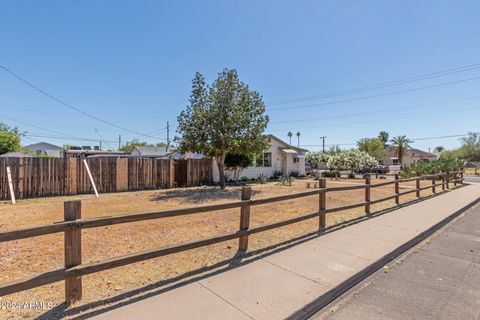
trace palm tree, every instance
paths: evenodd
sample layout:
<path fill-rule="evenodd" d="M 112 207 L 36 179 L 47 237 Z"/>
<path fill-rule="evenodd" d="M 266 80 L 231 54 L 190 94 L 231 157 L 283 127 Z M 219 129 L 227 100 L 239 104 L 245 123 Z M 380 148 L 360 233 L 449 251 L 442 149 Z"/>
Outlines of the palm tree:
<path fill-rule="evenodd" d="M 436 146 L 434 150 L 439 153 L 443 152 L 445 149 L 443 146 Z"/>
<path fill-rule="evenodd" d="M 298 142 L 298 147 L 300 147 L 300 134 L 301 136 L 300 132 L 297 132 L 296 134 Z"/>
<path fill-rule="evenodd" d="M 399 164 L 402 165 L 403 157 L 405 153 L 405 151 L 411 146 L 408 144 L 412 143 L 412 140 L 408 139 L 405 135 L 401 136 L 397 136 L 393 138 L 390 142 L 394 145 L 393 146 L 396 150 L 396 154 L 398 158 Z"/>
<path fill-rule="evenodd" d="M 293 135 L 293 133 L 292 132 L 288 132 L 287 136 L 289 137 L 289 143 L 291 146 L 291 139 Z"/>
<path fill-rule="evenodd" d="M 388 141 L 389 139 L 389 135 L 387 131 L 380 131 L 378 135 L 378 139 L 385 145 Z"/>

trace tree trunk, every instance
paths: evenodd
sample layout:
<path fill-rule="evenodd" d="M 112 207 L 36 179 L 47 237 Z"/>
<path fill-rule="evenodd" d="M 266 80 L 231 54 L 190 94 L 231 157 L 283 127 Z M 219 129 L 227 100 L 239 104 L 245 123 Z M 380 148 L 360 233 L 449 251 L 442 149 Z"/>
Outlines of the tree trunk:
<path fill-rule="evenodd" d="M 217 162 L 219 173 L 219 184 L 221 188 L 221 189 L 225 189 L 226 186 L 225 181 L 225 173 L 224 168 L 225 170 L 224 164 L 225 158 L 225 154 L 223 154 L 216 157 L 217 158 Z"/>

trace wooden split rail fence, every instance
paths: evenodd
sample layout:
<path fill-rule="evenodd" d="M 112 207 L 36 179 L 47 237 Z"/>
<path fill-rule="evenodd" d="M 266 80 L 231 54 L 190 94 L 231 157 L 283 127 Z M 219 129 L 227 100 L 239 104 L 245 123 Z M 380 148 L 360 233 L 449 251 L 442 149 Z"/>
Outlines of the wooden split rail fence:
<path fill-rule="evenodd" d="M 207 185 L 213 185 L 212 164 L 211 159 L 165 159 L 106 157 L 85 158 L 99 193 L 141 190 Z M 16 198 L 25 198 L 93 193 L 93 187 L 89 178 L 83 158 L 43 158 L 39 157 L 21 158 L 0 158 L 0 200 L 10 199 L 10 194 L 6 167 L 11 168 L 13 187 Z"/>
<path fill-rule="evenodd" d="M 6 283 L 0 284 L 0 296 L 6 295 L 60 281 L 65 281 L 65 299 L 67 304 L 82 298 L 82 276 L 146 260 L 239 238 L 239 251 L 246 251 L 248 247 L 248 237 L 254 234 L 315 218 L 319 219 L 319 232 L 326 231 L 326 214 L 364 206 L 367 217 L 371 215 L 370 205 L 377 203 L 394 199 L 399 205 L 401 196 L 415 192 L 418 199 L 422 190 L 431 189 L 433 194 L 437 193 L 437 186 L 444 190 L 449 189 L 451 184 L 463 184 L 463 171 L 404 179 L 400 179 L 396 174 L 395 180 L 372 184 L 369 177 L 365 178 L 365 184 L 352 186 L 336 187 L 327 187 L 325 178 L 320 179 L 318 189 L 302 192 L 256 199 L 251 199 L 251 187 L 242 187 L 241 200 L 227 203 L 144 213 L 137 213 L 87 219 L 81 219 L 81 201 L 67 201 L 64 205 L 64 221 L 56 223 L 0 232 L 0 243 L 15 240 L 56 233 L 64 231 L 64 268 Z M 240 207 L 240 225 L 239 230 L 208 238 L 160 248 L 153 249 L 96 262 L 82 263 L 81 245 L 83 229 L 162 218 L 188 215 Z M 312 213 L 282 221 L 260 226 L 250 227 L 250 207 L 265 204 L 305 197 L 319 195 L 319 210 Z M 335 208 L 327 208 L 326 193 L 356 190 L 365 190 L 365 201 Z M 372 189 L 388 185 L 395 185 L 395 191 L 393 195 L 372 201 L 370 195 Z M 415 189 L 400 192 L 400 183 L 417 181 Z M 431 185 L 421 187 L 420 180 L 431 180 Z"/>

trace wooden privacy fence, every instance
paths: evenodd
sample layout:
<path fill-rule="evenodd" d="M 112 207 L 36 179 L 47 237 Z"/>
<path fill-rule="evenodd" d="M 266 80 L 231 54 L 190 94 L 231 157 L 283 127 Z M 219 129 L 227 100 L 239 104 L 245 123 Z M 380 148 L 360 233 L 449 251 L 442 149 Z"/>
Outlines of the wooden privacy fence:
<path fill-rule="evenodd" d="M 394 180 L 374 184 L 370 184 L 370 178 L 365 178 L 365 184 L 352 186 L 336 187 L 326 187 L 326 179 L 320 179 L 320 188 L 303 192 L 256 199 L 251 199 L 251 187 L 243 187 L 241 196 L 241 200 L 227 203 L 144 213 L 137 213 L 87 219 L 81 219 L 81 201 L 69 201 L 64 203 L 64 221 L 51 224 L 0 232 L 0 242 L 4 242 L 60 232 L 64 232 L 64 268 L 7 283 L 0 284 L 0 296 L 60 281 L 65 281 L 65 299 L 67 304 L 82 298 L 82 276 L 150 259 L 239 238 L 239 251 L 246 251 L 248 247 L 248 239 L 250 235 L 314 218 L 319 218 L 319 232 L 325 231 L 326 225 L 326 215 L 335 212 L 364 206 L 366 215 L 371 216 L 370 205 L 388 200 L 395 199 L 398 205 L 401 196 L 415 192 L 419 199 L 421 190 L 431 189 L 433 193 L 438 192 L 436 188 L 449 189 L 451 184 L 463 183 L 463 172 L 454 172 L 404 179 L 400 179 L 397 174 Z M 81 243 L 82 229 L 113 225 L 117 224 L 188 215 L 232 208 L 240 208 L 240 225 L 239 230 L 199 240 L 143 251 L 96 262 L 82 264 Z M 253 206 L 289 200 L 314 195 L 319 195 L 319 202 L 318 211 L 301 216 L 282 221 L 260 226 L 250 227 L 250 207 Z M 365 189 L 365 201 L 335 208 L 327 208 L 326 194 L 330 192 L 336 192 Z M 388 185 L 395 185 L 395 191 L 393 195 L 376 200 L 371 200 L 370 195 L 371 189 Z M 410 181 L 417 181 L 416 188 L 399 193 L 399 184 Z M 431 185 L 420 187 L 420 180 L 431 180 Z"/>
<path fill-rule="evenodd" d="M 167 188 L 178 186 L 182 187 L 204 185 L 211 185 L 213 181 L 211 159 L 177 159 L 126 158 L 99 157 L 86 159 L 99 193 Z M 92 193 L 93 188 L 87 172 L 86 167 L 81 158 L 0 158 L 0 200 L 5 200 L 10 198 L 6 167 L 10 167 L 12 173 L 13 187 L 17 199 L 47 196 L 70 195 Z"/>

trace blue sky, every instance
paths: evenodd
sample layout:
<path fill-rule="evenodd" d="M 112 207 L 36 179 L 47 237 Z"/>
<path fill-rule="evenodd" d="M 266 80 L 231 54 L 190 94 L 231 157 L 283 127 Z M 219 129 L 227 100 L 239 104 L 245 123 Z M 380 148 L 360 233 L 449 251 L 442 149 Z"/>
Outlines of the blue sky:
<path fill-rule="evenodd" d="M 0 5 L 0 64 L 47 92 L 88 113 L 129 130 L 125 131 L 85 116 L 39 93 L 0 68 L 0 121 L 17 126 L 30 136 L 22 142 L 46 141 L 61 145 L 65 143 L 92 145 L 96 142 L 68 139 L 74 137 L 106 140 L 104 147 L 115 148 L 119 133 L 124 141 L 136 138 L 150 142 L 159 142 L 166 137 L 165 125 L 168 120 L 174 132 L 178 113 L 187 105 L 192 77 L 199 70 L 210 82 L 222 68 L 235 68 L 243 81 L 263 95 L 271 121 L 268 132 L 285 139 L 288 131 L 301 132 L 301 144 L 312 150 L 319 148 L 320 136 L 327 136 L 326 145 L 353 143 L 363 137 L 376 136 L 380 130 L 387 130 L 391 136 L 404 134 L 411 138 L 421 138 L 463 134 L 468 131 L 479 131 L 480 97 L 480 68 L 474 65 L 480 63 L 480 1 L 266 1 L 3 1 Z M 345 91 L 452 69 L 463 66 L 473 66 L 451 74 L 369 90 Z M 459 144 L 457 137 L 443 139 L 417 140 L 413 146 L 426 149 L 441 145 L 451 148 Z M 156 139 L 135 134 L 131 130 L 160 138 Z M 313 96 L 317 99 L 293 100 Z"/>

